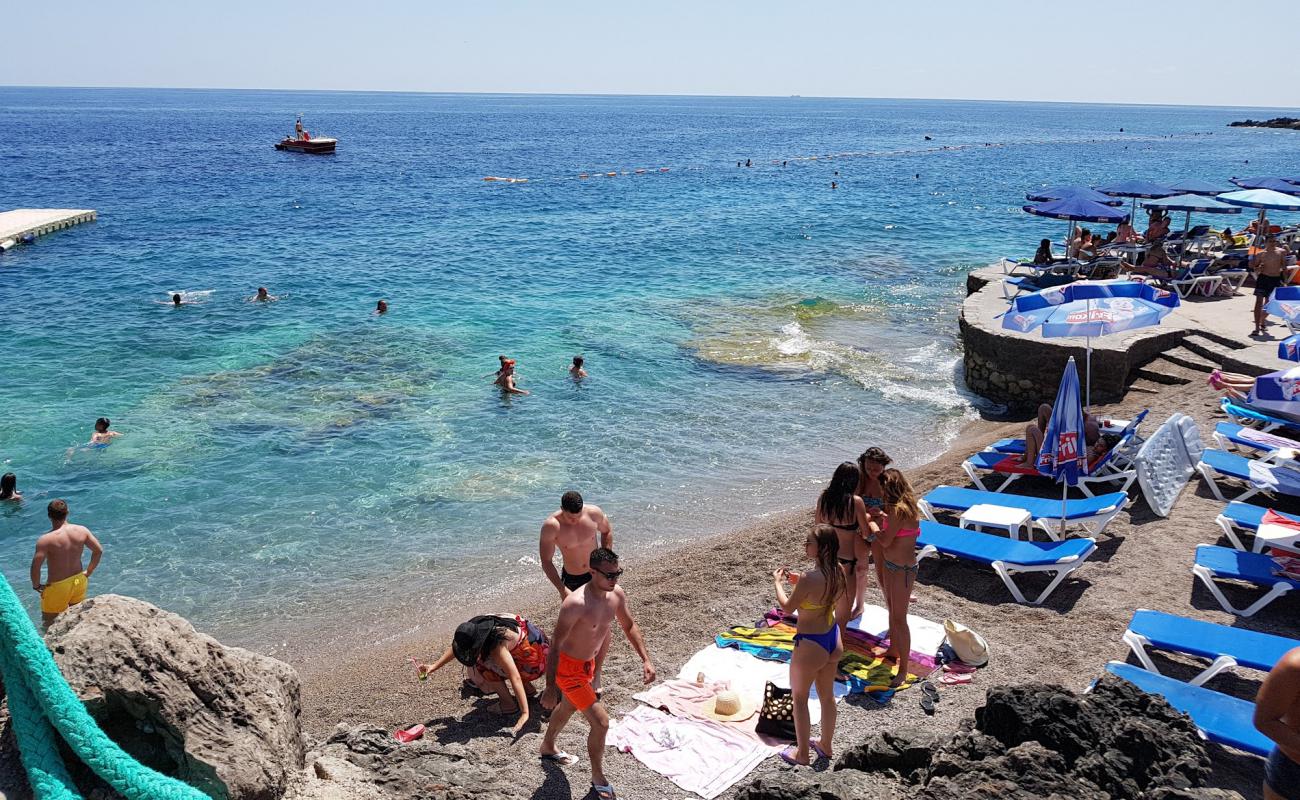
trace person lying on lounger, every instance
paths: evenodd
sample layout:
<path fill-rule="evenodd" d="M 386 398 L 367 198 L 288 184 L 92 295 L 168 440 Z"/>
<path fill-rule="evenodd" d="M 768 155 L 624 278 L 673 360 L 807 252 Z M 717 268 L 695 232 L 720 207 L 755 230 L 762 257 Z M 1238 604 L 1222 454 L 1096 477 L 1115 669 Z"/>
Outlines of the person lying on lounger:
<path fill-rule="evenodd" d="M 1255 383 L 1255 378 L 1237 373 L 1227 373 L 1216 369 L 1210 375 L 1208 382 L 1211 387 L 1221 392 L 1230 399 L 1240 401 L 1247 398 Z"/>
<path fill-rule="evenodd" d="M 1042 447 L 1052 411 L 1052 406 L 1044 403 L 1039 405 L 1036 419 L 1027 425 L 1025 431 L 1025 451 L 1020 462 L 1027 466 L 1034 466 Z"/>

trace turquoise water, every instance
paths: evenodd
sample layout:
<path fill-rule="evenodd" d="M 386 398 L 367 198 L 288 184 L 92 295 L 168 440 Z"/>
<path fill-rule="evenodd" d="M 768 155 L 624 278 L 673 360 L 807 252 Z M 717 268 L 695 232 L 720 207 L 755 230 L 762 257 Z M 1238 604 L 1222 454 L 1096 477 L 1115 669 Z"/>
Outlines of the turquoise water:
<path fill-rule="evenodd" d="M 0 333 L 5 345 L 0 459 L 30 500 L 0 513 L 0 565 L 20 588 L 49 498 L 63 497 L 109 549 L 91 589 L 133 594 L 184 614 L 212 632 L 255 646 L 285 640 L 297 627 L 350 616 L 359 625 L 381 619 L 397 598 L 445 599 L 472 587 L 509 585 L 536 573 L 535 532 L 565 489 L 576 488 L 613 517 L 620 548 L 639 554 L 811 500 L 834 463 L 877 443 L 914 465 L 939 452 L 973 409 L 960 384 L 955 315 L 967 271 L 1065 229 L 1019 211 L 1025 190 L 1047 183 L 1294 173 L 1295 133 L 1226 129 L 1243 110 L 915 101 L 501 96 L 0 88 L 0 207 L 95 207 L 100 220 L 0 255 Z M 312 132 L 341 139 L 335 157 L 309 157 L 272 150 L 299 112 Z M 516 357 L 526 397 L 504 398 L 489 385 L 498 353 Z M 80 450 L 101 414 L 126 435 L 106 449 Z M 174 310 L 158 303 L 171 291 L 205 292 L 202 304 Z M 592 378 L 575 386 L 564 370 L 573 354 L 584 353 Z M 284 299 L 265 306 L 245 301 L 260 284 Z M 483 182 L 484 176 L 527 177 L 528 183 Z M 385 318 L 370 313 L 382 296 L 393 308 Z"/>

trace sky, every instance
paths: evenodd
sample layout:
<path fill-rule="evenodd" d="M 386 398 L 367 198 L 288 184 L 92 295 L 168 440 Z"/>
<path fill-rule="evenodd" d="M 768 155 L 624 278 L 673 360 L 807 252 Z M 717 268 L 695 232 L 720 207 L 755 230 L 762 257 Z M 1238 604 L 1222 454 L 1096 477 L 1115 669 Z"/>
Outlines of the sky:
<path fill-rule="evenodd" d="M 325 0 L 186 2 L 68 0 L 60 3 L 23 3 L 6 13 L 6 41 L 0 49 L 0 85 L 306 89 L 449 92 L 659 94 L 941 98 L 1300 107 L 1300 59 L 1290 53 L 1284 33 L 1300 26 L 1300 3 L 1290 0 L 1245 2 L 1102 0 L 1079 4 L 1040 0 L 860 0 L 856 2 L 692 0 L 541 2 L 517 0 Z"/>

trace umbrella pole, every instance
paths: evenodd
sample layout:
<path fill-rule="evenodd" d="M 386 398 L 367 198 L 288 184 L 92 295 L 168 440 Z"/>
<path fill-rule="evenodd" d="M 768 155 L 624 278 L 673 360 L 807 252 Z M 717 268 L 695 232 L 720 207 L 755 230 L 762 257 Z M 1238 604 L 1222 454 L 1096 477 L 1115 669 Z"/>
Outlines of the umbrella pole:
<path fill-rule="evenodd" d="M 1086 361 L 1086 379 L 1085 410 L 1090 414 L 1090 393 L 1091 371 L 1091 350 L 1090 335 L 1086 337 L 1087 346 Z M 1090 300 L 1089 302 L 1089 313 L 1090 311 Z"/>
<path fill-rule="evenodd" d="M 1186 253 L 1187 241 L 1187 237 L 1190 226 L 1190 211 L 1185 212 L 1185 224 L 1179 254 L 1179 265 L 1181 266 L 1184 257 Z"/>
<path fill-rule="evenodd" d="M 1063 540 L 1066 538 L 1066 526 L 1068 483 L 1063 476 L 1061 482 L 1063 487 L 1062 496 L 1062 503 L 1060 523 L 1060 539 Z"/>
<path fill-rule="evenodd" d="M 1255 234 L 1252 241 L 1252 247 L 1256 249 L 1258 248 L 1263 235 L 1262 229 L 1266 215 L 1266 210 L 1261 208 L 1257 218 Z"/>

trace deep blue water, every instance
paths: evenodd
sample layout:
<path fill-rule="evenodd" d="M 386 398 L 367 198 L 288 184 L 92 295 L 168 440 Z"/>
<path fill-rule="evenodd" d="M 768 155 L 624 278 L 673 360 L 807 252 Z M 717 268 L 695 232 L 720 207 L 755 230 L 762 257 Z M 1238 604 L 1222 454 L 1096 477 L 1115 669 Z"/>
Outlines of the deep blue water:
<path fill-rule="evenodd" d="M 251 644 L 281 641 L 294 626 L 346 614 L 375 620 L 395 596 L 433 598 L 536 574 L 535 531 L 565 489 L 576 488 L 612 515 L 620 548 L 637 553 L 808 502 L 836 462 L 878 443 L 912 465 L 939 451 L 973 410 L 959 386 L 955 315 L 967 271 L 1065 229 L 1019 211 L 1025 190 L 1048 183 L 1295 173 L 1296 133 L 1225 128 L 1250 110 L 960 102 L 805 99 L 573 97 L 0 88 L 0 207 L 94 207 L 100 220 L 0 255 L 1 467 L 16 472 L 29 502 L 0 512 L 0 565 L 20 590 L 48 499 L 62 496 L 109 548 L 91 590 L 130 593 L 184 614 L 212 631 Z M 335 157 L 309 157 L 272 150 L 300 112 L 313 132 L 341 139 Z M 517 357 L 527 397 L 505 399 L 489 385 L 498 353 Z M 77 450 L 102 414 L 125 436 L 104 450 Z M 206 292 L 202 304 L 176 310 L 159 304 L 170 291 Z M 565 365 L 581 352 L 593 376 L 579 387 L 567 380 Z M 265 307 L 245 302 L 259 284 L 286 298 Z M 380 296 L 392 303 L 386 318 L 369 313 Z M 527 177 L 528 183 L 485 183 L 484 176 Z"/>

